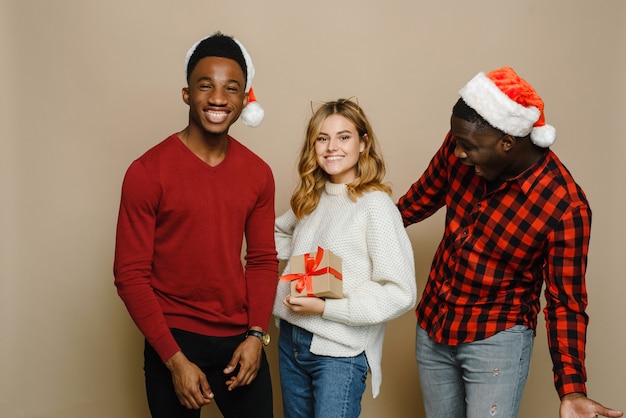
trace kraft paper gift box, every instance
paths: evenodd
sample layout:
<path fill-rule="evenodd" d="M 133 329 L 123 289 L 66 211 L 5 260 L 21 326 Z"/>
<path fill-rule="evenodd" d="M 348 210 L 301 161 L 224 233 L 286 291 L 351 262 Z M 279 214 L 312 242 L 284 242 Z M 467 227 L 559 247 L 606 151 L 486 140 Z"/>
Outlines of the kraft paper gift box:
<path fill-rule="evenodd" d="M 329 250 L 318 247 L 318 251 L 314 253 L 292 256 L 290 259 L 290 273 L 279 278 L 284 281 L 290 281 L 291 296 L 296 297 L 316 296 L 322 298 L 343 298 L 342 272 L 341 274 L 342 264 L 341 258 L 336 255 Z"/>

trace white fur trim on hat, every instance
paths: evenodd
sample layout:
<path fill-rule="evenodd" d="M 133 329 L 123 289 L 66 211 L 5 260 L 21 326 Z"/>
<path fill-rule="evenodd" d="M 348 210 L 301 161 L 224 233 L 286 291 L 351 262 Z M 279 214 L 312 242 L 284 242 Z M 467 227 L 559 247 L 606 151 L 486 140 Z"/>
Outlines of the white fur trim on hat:
<path fill-rule="evenodd" d="M 193 44 L 191 48 L 187 51 L 184 63 L 184 71 L 187 76 L 189 75 L 187 73 L 188 69 L 189 62 L 191 58 L 191 57 L 200 43 L 204 40 L 208 38 L 209 37 L 206 37 L 199 40 L 195 43 Z"/>
<path fill-rule="evenodd" d="M 233 38 L 233 39 L 238 45 L 244 57 L 246 63 L 247 69 L 247 79 L 245 89 L 246 93 L 251 89 L 252 81 L 255 75 L 255 68 L 253 64 L 250 56 L 245 47 L 237 39 Z"/>
<path fill-rule="evenodd" d="M 484 72 L 480 72 L 458 92 L 464 101 L 494 127 L 501 130 L 506 133 L 518 137 L 523 137 L 529 134 L 533 130 L 533 126 L 540 116 L 540 111 L 534 106 L 526 107 L 516 102 L 510 98 L 504 93 L 486 76 Z"/>
<path fill-rule="evenodd" d="M 242 120 L 247 126 L 256 127 L 264 120 L 264 110 L 254 97 L 251 97 L 251 99 L 243 110 L 241 116 Z M 233 38 L 234 41 L 239 45 L 245 60 L 247 68 L 247 80 L 245 90 L 246 92 L 250 93 L 252 83 L 255 73 L 255 69 L 250 56 L 245 47 L 237 39 Z M 253 92 L 251 96 L 254 96 Z"/>

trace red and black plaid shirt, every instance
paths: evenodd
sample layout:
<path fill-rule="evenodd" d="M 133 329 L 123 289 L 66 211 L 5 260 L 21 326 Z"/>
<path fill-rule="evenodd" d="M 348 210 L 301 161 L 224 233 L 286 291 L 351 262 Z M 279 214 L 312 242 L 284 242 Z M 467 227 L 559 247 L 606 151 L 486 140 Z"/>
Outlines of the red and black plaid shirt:
<path fill-rule="evenodd" d="M 536 330 L 542 284 L 546 284 L 546 305 L 544 309 L 549 346 L 554 367 L 555 385 L 560 396 L 575 392 L 586 393 L 584 360 L 587 322 L 585 275 L 590 234 L 591 212 L 584 193 L 554 153 L 548 150 L 540 161 L 518 176 L 488 190 L 486 181 L 475 173 L 473 167 L 464 165 L 453 154 L 455 143 L 450 133 L 421 177 L 397 203 L 406 226 L 423 220 L 446 205 L 445 235 L 436 251 L 428 281 L 417 309 L 418 322 L 436 342 L 453 346 L 484 339 L 512 326 L 522 324 Z"/>

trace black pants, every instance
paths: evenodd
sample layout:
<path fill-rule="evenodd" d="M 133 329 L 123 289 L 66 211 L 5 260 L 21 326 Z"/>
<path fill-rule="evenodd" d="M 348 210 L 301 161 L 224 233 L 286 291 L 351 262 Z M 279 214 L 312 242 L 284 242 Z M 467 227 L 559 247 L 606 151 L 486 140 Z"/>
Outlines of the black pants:
<path fill-rule="evenodd" d="M 226 385 L 229 375 L 225 375 L 223 371 L 237 346 L 244 340 L 245 334 L 232 337 L 210 337 L 180 330 L 172 329 L 173 336 L 188 359 L 199 367 L 206 375 L 211 388 L 214 394 L 214 400 L 225 418 L 273 418 L 272 390 L 269 367 L 264 350 L 262 354 L 262 363 L 256 378 L 250 385 L 240 387 L 228 392 Z M 200 418 L 201 410 L 191 410 L 181 405 L 175 393 L 171 374 L 154 349 L 146 341 L 144 353 L 144 367 L 148 404 L 153 418 Z"/>

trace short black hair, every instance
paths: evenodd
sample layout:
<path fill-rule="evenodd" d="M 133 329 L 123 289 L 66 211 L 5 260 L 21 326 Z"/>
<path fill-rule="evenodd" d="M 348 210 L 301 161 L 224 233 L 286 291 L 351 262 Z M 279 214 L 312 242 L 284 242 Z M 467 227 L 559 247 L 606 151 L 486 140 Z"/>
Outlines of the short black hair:
<path fill-rule="evenodd" d="M 460 97 L 452 109 L 452 115 L 468 122 L 477 124 L 481 130 L 489 128 L 494 129 L 500 132 L 505 133 L 503 131 L 493 126 L 482 117 L 476 110 L 471 107 Z"/>
<path fill-rule="evenodd" d="M 209 57 L 219 57 L 231 59 L 237 62 L 243 71 L 244 79 L 247 83 L 247 67 L 245 59 L 241 49 L 236 41 L 231 36 L 225 35 L 220 32 L 217 32 L 212 35 L 202 40 L 197 46 L 193 52 L 188 62 L 186 72 L 188 82 L 190 75 L 197 64 L 202 58 Z"/>

